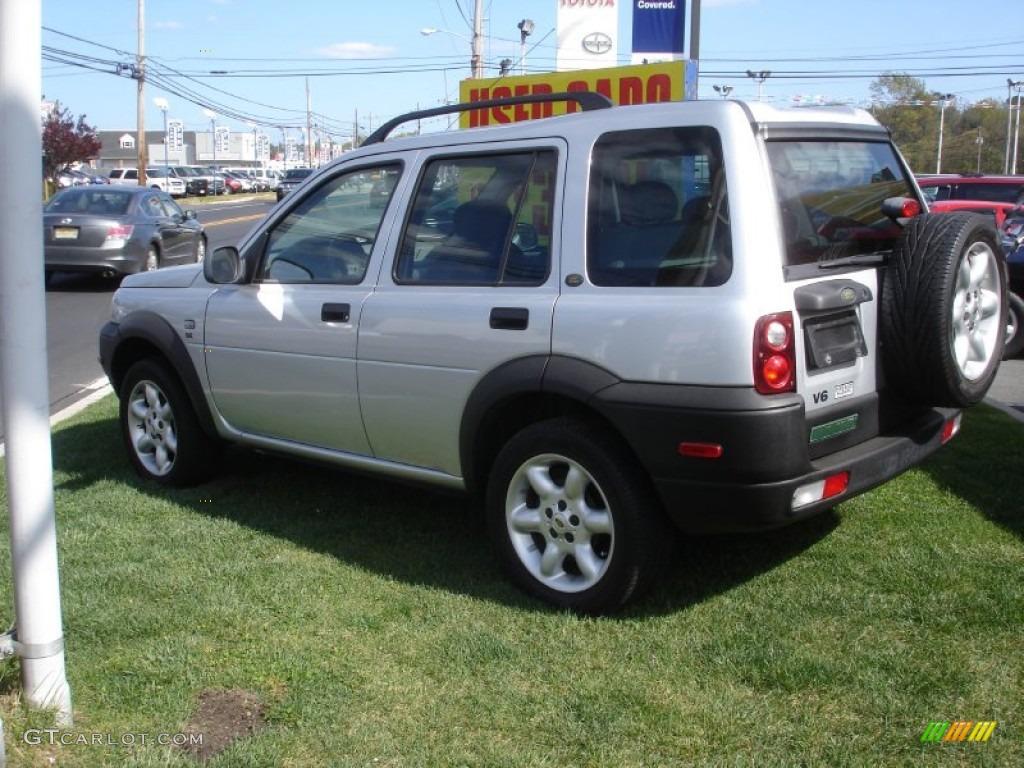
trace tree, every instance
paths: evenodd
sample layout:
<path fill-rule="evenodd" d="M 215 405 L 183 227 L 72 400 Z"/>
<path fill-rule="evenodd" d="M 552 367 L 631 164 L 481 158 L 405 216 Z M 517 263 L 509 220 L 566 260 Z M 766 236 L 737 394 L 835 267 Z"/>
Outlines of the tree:
<path fill-rule="evenodd" d="M 44 179 L 52 178 L 57 171 L 71 163 L 85 161 L 94 156 L 100 151 L 101 143 L 94 128 L 85 123 L 85 115 L 81 115 L 75 120 L 68 109 L 63 107 L 57 102 L 44 121 L 42 138 Z"/>

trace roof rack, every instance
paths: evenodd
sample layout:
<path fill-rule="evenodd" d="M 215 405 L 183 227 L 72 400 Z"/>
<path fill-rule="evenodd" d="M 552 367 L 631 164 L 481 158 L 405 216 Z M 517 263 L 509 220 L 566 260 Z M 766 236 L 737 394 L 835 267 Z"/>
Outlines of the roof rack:
<path fill-rule="evenodd" d="M 461 103 L 407 113 L 396 117 L 383 124 L 362 142 L 360 147 L 382 142 L 398 125 L 414 120 L 442 115 L 501 106 L 530 103 L 543 103 L 569 101 L 577 103 L 584 112 L 612 107 L 615 103 L 601 93 L 586 91 L 541 94 L 533 94 L 465 103 Z"/>

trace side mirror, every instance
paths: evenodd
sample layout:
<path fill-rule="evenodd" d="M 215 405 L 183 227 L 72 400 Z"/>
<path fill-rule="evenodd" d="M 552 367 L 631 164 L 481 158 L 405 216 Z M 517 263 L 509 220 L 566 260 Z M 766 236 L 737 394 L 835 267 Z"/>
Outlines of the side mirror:
<path fill-rule="evenodd" d="M 185 220 L 191 220 L 196 219 L 196 215 L 195 211 L 189 209 L 183 211 L 183 215 Z"/>
<path fill-rule="evenodd" d="M 241 281 L 244 276 L 244 263 L 237 249 L 231 245 L 215 249 L 203 262 L 203 273 L 207 282 L 214 284 L 233 284 Z"/>

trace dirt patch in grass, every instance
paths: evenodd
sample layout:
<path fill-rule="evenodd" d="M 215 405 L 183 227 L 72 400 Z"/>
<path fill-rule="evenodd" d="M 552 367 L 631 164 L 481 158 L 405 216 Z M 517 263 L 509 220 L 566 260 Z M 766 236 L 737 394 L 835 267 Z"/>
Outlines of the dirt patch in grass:
<path fill-rule="evenodd" d="M 188 744 L 183 750 L 202 762 L 208 760 L 224 751 L 236 740 L 247 738 L 266 727 L 264 712 L 265 706 L 258 695 L 250 691 L 234 689 L 230 690 L 207 690 L 200 694 L 197 712 L 185 727 L 185 732 L 194 736 L 201 736 L 201 743 Z"/>

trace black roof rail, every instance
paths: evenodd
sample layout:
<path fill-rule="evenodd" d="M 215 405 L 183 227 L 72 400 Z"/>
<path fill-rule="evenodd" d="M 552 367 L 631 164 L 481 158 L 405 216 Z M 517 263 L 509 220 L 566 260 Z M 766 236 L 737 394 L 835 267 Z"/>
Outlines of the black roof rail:
<path fill-rule="evenodd" d="M 577 103 L 583 111 L 611 108 L 615 104 L 607 97 L 600 93 L 587 91 L 533 94 L 449 105 L 406 113 L 398 116 L 384 123 L 362 142 L 360 146 L 383 142 L 395 127 L 409 121 L 442 115 L 501 106 L 530 103 L 541 103 L 571 101 Z"/>

